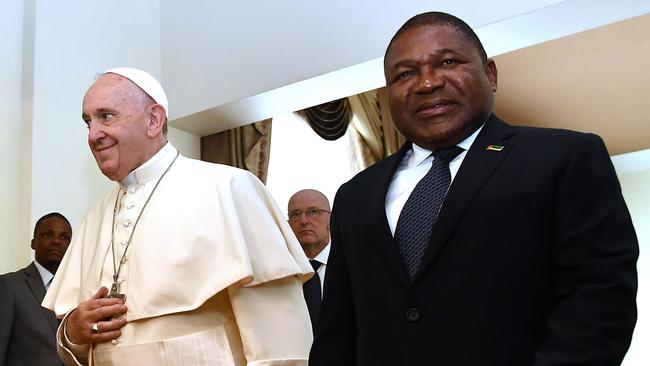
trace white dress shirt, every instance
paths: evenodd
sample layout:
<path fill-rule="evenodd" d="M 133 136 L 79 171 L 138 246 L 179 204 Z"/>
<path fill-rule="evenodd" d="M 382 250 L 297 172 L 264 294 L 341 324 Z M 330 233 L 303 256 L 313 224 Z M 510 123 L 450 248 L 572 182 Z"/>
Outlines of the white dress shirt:
<path fill-rule="evenodd" d="M 47 290 L 54 275 L 51 273 L 44 267 L 35 260 L 34 263 L 41 277 L 43 283 L 46 289 Z"/>
<path fill-rule="evenodd" d="M 408 198 L 417 184 L 426 174 L 431 167 L 433 160 L 432 151 L 423 148 L 413 143 L 411 150 L 407 151 L 393 176 L 386 196 L 385 205 L 386 216 L 388 221 L 391 232 L 394 235 L 399 216 Z M 449 163 L 452 183 L 467 152 L 483 127 L 482 125 L 477 130 L 464 140 L 457 145 L 465 150 Z"/>

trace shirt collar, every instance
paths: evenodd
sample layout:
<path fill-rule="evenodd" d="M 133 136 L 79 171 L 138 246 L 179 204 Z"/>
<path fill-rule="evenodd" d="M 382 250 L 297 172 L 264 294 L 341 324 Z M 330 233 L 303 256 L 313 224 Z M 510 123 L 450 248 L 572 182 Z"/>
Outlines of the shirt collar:
<path fill-rule="evenodd" d="M 168 141 L 165 146 L 162 148 L 152 157 L 146 162 L 128 174 L 124 179 L 119 182 L 122 187 L 125 188 L 136 185 L 141 185 L 153 180 L 161 176 L 165 170 L 173 160 L 178 152 Z"/>
<path fill-rule="evenodd" d="M 424 162 L 427 158 L 431 155 L 432 151 L 423 148 L 413 143 L 412 146 L 412 150 L 411 150 L 413 155 L 412 158 L 413 166 L 417 166 Z"/>
<path fill-rule="evenodd" d="M 469 136 L 458 144 L 456 145 L 462 148 L 466 151 L 469 150 L 473 143 L 484 126 L 486 124 L 482 124 L 480 127 Z"/>
<path fill-rule="evenodd" d="M 35 260 L 34 263 L 39 273 L 44 285 L 47 289 L 48 283 L 51 281 L 54 276 L 51 272 L 44 267 Z"/>
<path fill-rule="evenodd" d="M 412 151 L 413 155 L 412 160 L 415 167 L 420 164 L 432 154 L 432 150 L 425 149 L 413 143 L 412 146 Z M 469 150 L 469 149 L 482 129 L 484 124 L 475 131 L 469 136 L 465 139 L 455 146 L 461 147 L 465 151 Z"/>
<path fill-rule="evenodd" d="M 329 258 L 330 246 L 331 242 L 324 247 L 318 255 L 314 257 L 314 259 L 322 264 L 327 264 L 328 256 Z"/>

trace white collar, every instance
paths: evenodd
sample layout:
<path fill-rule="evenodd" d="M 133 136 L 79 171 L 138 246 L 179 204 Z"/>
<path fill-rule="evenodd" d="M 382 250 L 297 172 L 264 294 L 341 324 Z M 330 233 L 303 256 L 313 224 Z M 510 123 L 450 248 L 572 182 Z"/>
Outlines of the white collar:
<path fill-rule="evenodd" d="M 161 176 L 165 170 L 171 163 L 177 154 L 177 151 L 168 141 L 164 147 L 160 149 L 157 153 L 146 162 L 128 174 L 124 179 L 119 182 L 122 187 L 125 188 L 136 185 L 141 185 L 151 181 Z"/>
<path fill-rule="evenodd" d="M 313 260 L 315 260 L 321 263 L 326 265 L 329 255 L 331 242 L 330 241 L 321 251 L 315 256 Z"/>
<path fill-rule="evenodd" d="M 35 260 L 34 259 L 34 263 L 39 273 L 44 285 L 47 290 L 48 284 L 52 279 L 54 276 L 51 272 L 44 267 Z"/>
<path fill-rule="evenodd" d="M 413 166 L 416 166 L 420 164 L 432 154 L 432 150 L 425 149 L 413 143 L 412 146 L 412 152 L 413 156 L 412 158 Z M 482 129 L 484 124 L 475 131 L 469 136 L 465 139 L 455 146 L 461 147 L 465 151 L 469 150 L 469 149 Z"/>

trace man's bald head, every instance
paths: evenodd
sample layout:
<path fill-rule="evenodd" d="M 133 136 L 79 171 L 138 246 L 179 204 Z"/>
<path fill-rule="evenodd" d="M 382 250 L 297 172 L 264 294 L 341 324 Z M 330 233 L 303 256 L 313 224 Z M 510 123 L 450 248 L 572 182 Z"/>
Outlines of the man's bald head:
<path fill-rule="evenodd" d="M 323 204 L 323 208 L 329 211 L 331 210 L 329 201 L 327 197 L 321 192 L 317 190 L 313 189 L 304 189 L 295 193 L 289 200 L 288 207 L 290 212 L 291 204 L 292 206 L 292 201 L 302 200 L 308 198 Z"/>

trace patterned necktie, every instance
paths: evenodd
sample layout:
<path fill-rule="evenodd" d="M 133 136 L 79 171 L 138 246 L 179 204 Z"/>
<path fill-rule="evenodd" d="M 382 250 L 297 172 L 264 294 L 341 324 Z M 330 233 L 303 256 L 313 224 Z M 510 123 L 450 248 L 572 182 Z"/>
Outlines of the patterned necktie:
<path fill-rule="evenodd" d="M 317 271 L 322 264 L 316 260 L 310 260 L 310 264 L 311 264 L 314 270 L 314 276 L 307 281 L 303 285 L 303 291 L 306 302 L 310 316 L 312 324 L 312 329 L 315 330 L 315 326 L 317 321 L 320 310 L 321 304 L 321 280 L 319 275 Z"/>
<path fill-rule="evenodd" d="M 405 267 L 412 281 L 421 261 L 429 240 L 440 209 L 448 190 L 451 180 L 451 176 L 448 163 L 464 150 L 458 146 L 453 147 L 431 153 L 434 158 L 431 167 L 427 173 L 417 184 L 405 204 L 400 214 L 394 235 Z"/>

